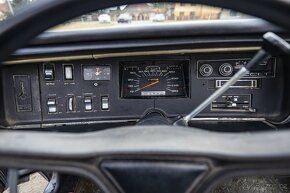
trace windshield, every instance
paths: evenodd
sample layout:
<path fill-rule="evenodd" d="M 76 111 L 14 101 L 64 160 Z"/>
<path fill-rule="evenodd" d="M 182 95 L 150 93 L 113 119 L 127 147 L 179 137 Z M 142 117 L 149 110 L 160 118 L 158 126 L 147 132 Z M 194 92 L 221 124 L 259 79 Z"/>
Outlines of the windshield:
<path fill-rule="evenodd" d="M 49 31 L 77 30 L 82 29 L 93 29 L 103 27 L 117 27 L 127 25 L 133 26 L 136 25 L 141 25 L 154 24 L 159 25 L 171 23 L 193 22 L 203 20 L 215 20 L 238 19 L 246 19 L 251 18 L 250 16 L 231 10 L 203 5 L 186 3 L 145 3 L 141 4 L 132 4 L 109 8 L 83 15 L 65 23 L 57 26 Z M 0 0 L 0 20 L 4 20 L 20 11 L 24 7 L 36 2 L 38 0 Z"/>

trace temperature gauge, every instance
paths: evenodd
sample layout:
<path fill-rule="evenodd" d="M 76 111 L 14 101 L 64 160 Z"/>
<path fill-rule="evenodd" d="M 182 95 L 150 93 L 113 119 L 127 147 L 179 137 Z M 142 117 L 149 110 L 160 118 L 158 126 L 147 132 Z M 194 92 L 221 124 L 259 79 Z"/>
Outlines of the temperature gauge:
<path fill-rule="evenodd" d="M 83 72 L 84 80 L 102 80 L 100 81 L 106 80 L 110 80 L 111 76 L 111 67 L 109 66 L 103 66 L 97 65 L 93 66 L 91 65 L 89 66 L 84 66 L 83 68 Z"/>

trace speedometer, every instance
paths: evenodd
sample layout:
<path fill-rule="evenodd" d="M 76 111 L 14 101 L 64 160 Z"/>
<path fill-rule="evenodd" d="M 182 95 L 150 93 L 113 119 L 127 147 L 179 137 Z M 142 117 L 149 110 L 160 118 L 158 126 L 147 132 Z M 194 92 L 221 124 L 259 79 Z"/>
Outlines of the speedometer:
<path fill-rule="evenodd" d="M 149 62 L 148 63 L 138 64 L 135 63 L 131 64 L 127 64 L 123 65 L 122 70 L 122 79 L 121 98 L 141 98 L 164 97 L 186 97 L 187 95 L 184 74 L 184 64 L 168 64 L 160 62 L 153 63 Z"/>

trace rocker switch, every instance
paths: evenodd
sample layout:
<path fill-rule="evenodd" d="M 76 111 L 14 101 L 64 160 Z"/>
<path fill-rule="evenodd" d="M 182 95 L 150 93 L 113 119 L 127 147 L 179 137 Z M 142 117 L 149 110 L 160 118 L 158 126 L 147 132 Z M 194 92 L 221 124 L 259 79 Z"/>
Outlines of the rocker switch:
<path fill-rule="evenodd" d="M 47 102 L 48 110 L 49 113 L 56 113 L 57 111 L 56 99 L 52 98 L 49 98 Z"/>
<path fill-rule="evenodd" d="M 73 66 L 71 65 L 65 65 L 64 68 L 64 76 L 65 80 L 73 80 Z"/>
<path fill-rule="evenodd" d="M 67 109 L 70 113 L 71 112 L 75 110 L 74 105 L 74 97 L 68 97 L 67 102 Z"/>
<path fill-rule="evenodd" d="M 109 97 L 105 96 L 107 97 L 102 97 L 101 102 L 102 111 L 103 110 L 109 110 Z"/>
<path fill-rule="evenodd" d="M 87 97 L 89 96 L 85 97 L 84 101 L 84 105 L 85 111 L 92 111 L 92 97 Z"/>
<path fill-rule="evenodd" d="M 55 73 L 54 64 L 45 64 L 44 67 L 44 79 L 47 81 L 53 81 L 55 78 Z"/>

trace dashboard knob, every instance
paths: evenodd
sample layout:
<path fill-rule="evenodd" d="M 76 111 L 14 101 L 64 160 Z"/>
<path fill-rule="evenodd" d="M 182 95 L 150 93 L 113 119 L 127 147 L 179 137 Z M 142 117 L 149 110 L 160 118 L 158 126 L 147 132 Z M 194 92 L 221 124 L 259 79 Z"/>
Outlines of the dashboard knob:
<path fill-rule="evenodd" d="M 232 65 L 228 63 L 226 63 L 222 64 L 219 68 L 219 71 L 222 76 L 228 76 L 232 75 L 233 71 L 233 67 Z"/>
<path fill-rule="evenodd" d="M 199 71 L 201 75 L 202 76 L 206 77 L 210 76 L 213 72 L 213 67 L 209 64 L 204 64 L 200 67 Z"/>

